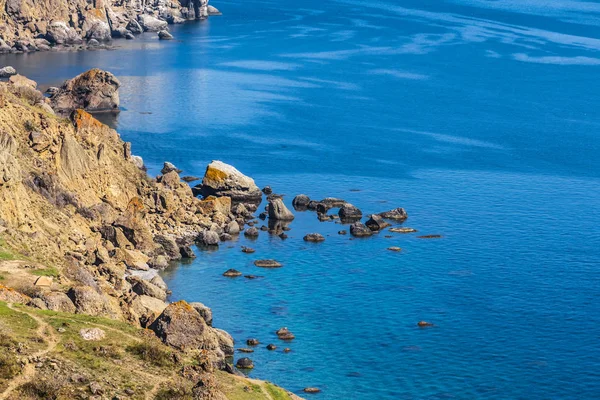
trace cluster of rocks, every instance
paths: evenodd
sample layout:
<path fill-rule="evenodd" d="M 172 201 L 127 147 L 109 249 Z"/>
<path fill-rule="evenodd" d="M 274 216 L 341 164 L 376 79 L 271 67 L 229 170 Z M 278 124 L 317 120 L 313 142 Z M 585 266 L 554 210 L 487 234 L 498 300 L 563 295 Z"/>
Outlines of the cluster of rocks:
<path fill-rule="evenodd" d="M 0 11 L 0 17 L 4 23 L 0 30 L 0 53 L 17 52 L 46 51 L 54 49 L 74 48 L 78 49 L 106 47 L 115 38 L 134 39 L 136 35 L 146 32 L 156 32 L 160 39 L 173 39 L 172 35 L 168 32 L 168 25 L 183 23 L 188 20 L 204 19 L 212 15 L 220 15 L 219 10 L 208 4 L 208 0 L 172 0 L 149 2 L 134 0 L 117 1 L 111 0 L 90 2 L 82 0 L 67 0 L 55 6 L 40 7 L 23 0 L 7 0 L 5 6 Z"/>
<path fill-rule="evenodd" d="M 289 342 L 295 339 L 295 335 L 286 327 L 279 328 L 275 333 L 279 339 L 285 342 Z M 236 365 L 237 369 L 245 370 L 254 369 L 254 363 L 250 358 L 244 357 L 237 360 Z M 261 343 L 259 339 L 255 338 L 250 338 L 246 340 L 246 344 L 252 347 L 248 348 L 242 348 L 238 349 L 239 352 L 246 353 L 253 353 L 254 351 L 253 347 L 259 346 Z M 265 348 L 269 351 L 274 351 L 279 347 L 274 344 L 270 342 Z M 283 349 L 283 353 L 288 353 L 292 350 L 288 347 Z"/>

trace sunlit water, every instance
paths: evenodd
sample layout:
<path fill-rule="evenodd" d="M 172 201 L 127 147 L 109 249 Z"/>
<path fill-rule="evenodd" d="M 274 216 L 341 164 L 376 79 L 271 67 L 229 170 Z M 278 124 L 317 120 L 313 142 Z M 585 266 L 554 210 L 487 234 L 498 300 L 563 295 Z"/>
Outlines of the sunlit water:
<path fill-rule="evenodd" d="M 596 398 L 600 396 L 600 187 L 599 138 L 600 5 L 593 2 L 525 0 L 396 1 L 272 1 L 236 2 L 223 0 L 217 4 L 225 16 L 172 29 L 178 41 L 160 42 L 150 34 L 134 42 L 119 41 L 120 50 L 77 53 L 35 54 L 0 58 L 47 87 L 92 67 L 108 68 L 122 80 L 121 98 L 124 110 L 113 123 L 156 175 L 165 159 L 174 163 L 188 175 L 202 175 L 209 160 L 222 159 L 286 196 L 288 206 L 294 194 L 305 193 L 316 199 L 328 196 L 342 197 L 370 213 L 402 206 L 410 213 L 406 225 L 420 230 L 417 235 L 383 234 L 361 241 L 338 235 L 341 224 L 318 222 L 313 213 L 298 213 L 286 241 L 264 233 L 253 243 L 244 238 L 222 245 L 218 252 L 197 251 L 198 259 L 165 272 L 175 300 L 201 301 L 214 309 L 216 326 L 231 331 L 241 348 L 249 336 L 263 341 L 250 356 L 257 366 L 249 375 L 273 381 L 299 394 L 306 385 L 322 388 L 319 399 L 506 398 Z M 256 258 L 276 258 L 285 267 L 266 271 L 251 265 Z M 229 268 L 264 277 L 254 280 L 225 278 L 220 275 Z M 280 342 L 273 331 L 285 325 L 297 336 L 291 344 Z M 327 235 L 324 244 L 306 244 L 301 238 L 311 231 Z M 442 240 L 417 239 L 418 234 L 442 234 Z M 436 323 L 434 328 L 418 329 L 419 319 Z M 258 250 L 251 256 L 240 251 L 241 244 Z M 263 346 L 273 342 L 280 347 L 270 353 Z M 390 245 L 404 248 L 400 254 L 386 250 Z"/>

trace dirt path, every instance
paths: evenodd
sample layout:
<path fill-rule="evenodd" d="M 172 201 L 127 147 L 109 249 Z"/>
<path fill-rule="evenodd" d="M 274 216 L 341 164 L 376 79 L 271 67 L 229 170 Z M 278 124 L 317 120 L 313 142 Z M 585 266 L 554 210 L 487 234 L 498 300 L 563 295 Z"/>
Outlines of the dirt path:
<path fill-rule="evenodd" d="M 47 344 L 47 347 L 31 355 L 30 357 L 40 357 L 45 355 L 54 349 L 59 342 L 53 329 L 53 328 L 42 319 L 35 314 L 20 310 L 15 309 L 12 303 L 8 303 L 7 306 L 13 311 L 27 315 L 34 320 L 35 320 L 38 325 L 36 330 L 36 334 L 44 339 Z M 35 365 L 31 363 L 25 364 L 25 366 L 21 374 L 10 382 L 8 386 L 0 396 L 0 400 L 6 400 L 14 390 L 21 385 L 29 381 L 35 375 Z"/>

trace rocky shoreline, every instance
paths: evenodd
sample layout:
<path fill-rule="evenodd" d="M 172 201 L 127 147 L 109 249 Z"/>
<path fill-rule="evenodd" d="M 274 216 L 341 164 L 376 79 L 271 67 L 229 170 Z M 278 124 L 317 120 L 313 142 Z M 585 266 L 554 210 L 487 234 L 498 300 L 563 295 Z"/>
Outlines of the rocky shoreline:
<path fill-rule="evenodd" d="M 122 1 L 108 0 L 95 0 L 91 2 L 80 0 L 49 0 L 42 6 L 30 0 L 7 0 L 4 7 L 0 10 L 0 53 L 20 53 L 40 51 L 56 51 L 110 48 L 114 39 L 134 40 L 142 32 L 155 32 L 160 40 L 174 39 L 167 26 L 188 21 L 205 19 L 211 16 L 222 15 L 218 9 L 208 4 L 208 0 L 174 0 L 149 2 L 137 0 Z"/>

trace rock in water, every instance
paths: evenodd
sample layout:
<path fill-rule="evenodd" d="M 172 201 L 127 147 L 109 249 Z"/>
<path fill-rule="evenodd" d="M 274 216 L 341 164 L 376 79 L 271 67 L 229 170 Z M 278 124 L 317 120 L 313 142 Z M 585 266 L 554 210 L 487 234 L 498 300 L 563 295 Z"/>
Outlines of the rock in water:
<path fill-rule="evenodd" d="M 413 228 L 405 227 L 401 227 L 397 228 L 390 228 L 389 230 L 390 232 L 401 233 L 412 233 L 417 232 L 417 230 Z"/>
<path fill-rule="evenodd" d="M 173 35 L 168 32 L 167 30 L 162 30 L 158 32 L 158 36 L 160 40 L 172 40 L 174 39 Z"/>
<path fill-rule="evenodd" d="M 236 363 L 236 367 L 240 369 L 253 369 L 254 367 L 254 365 L 251 359 L 247 358 L 240 358 Z"/>
<path fill-rule="evenodd" d="M 178 169 L 175 165 L 169 162 L 164 162 L 163 169 L 162 167 L 161 172 L 163 175 L 168 173 L 174 171 L 179 174 L 180 172 L 181 174 L 182 170 Z"/>
<path fill-rule="evenodd" d="M 285 205 L 281 197 L 270 197 L 268 205 L 268 215 L 270 219 L 282 221 L 292 221 L 295 217 L 291 212 Z"/>
<path fill-rule="evenodd" d="M 77 109 L 83 109 L 87 111 L 119 111 L 119 99 L 118 90 L 121 84 L 112 73 L 98 69 L 93 69 L 79 75 L 72 79 L 66 81 L 50 99 L 51 103 L 53 109 L 64 113 Z"/>
<path fill-rule="evenodd" d="M 318 233 L 311 233 L 304 236 L 303 240 L 309 242 L 321 242 L 325 241 L 325 237 L 322 235 Z"/>
<path fill-rule="evenodd" d="M 76 30 L 68 26 L 65 22 L 60 21 L 56 21 L 49 24 L 46 30 L 46 38 L 50 43 L 57 44 L 78 44 L 82 43 L 82 39 L 79 35 Z"/>
<path fill-rule="evenodd" d="M 259 236 L 259 232 L 257 228 L 256 227 L 252 227 L 244 231 L 244 235 L 247 237 L 251 238 L 255 238 Z"/>
<path fill-rule="evenodd" d="M 261 202 L 262 192 L 251 178 L 243 174 L 232 166 L 219 161 L 212 161 L 207 168 L 201 186 L 199 187 L 201 194 L 205 197 L 212 195 L 230 197 L 233 201 L 245 203 L 257 203 Z"/>
<path fill-rule="evenodd" d="M 340 208 L 338 214 L 340 218 L 342 221 L 353 220 L 357 220 L 361 218 L 362 218 L 362 211 L 353 205 L 349 203 L 344 203 Z"/>
<path fill-rule="evenodd" d="M 390 219 L 399 221 L 403 221 L 407 219 L 408 217 L 407 212 L 402 208 L 397 208 L 392 210 L 380 213 L 378 215 L 386 219 Z"/>
<path fill-rule="evenodd" d="M 275 260 L 269 259 L 265 259 L 267 260 L 256 260 L 254 263 L 255 266 L 265 268 L 279 268 L 283 265 Z"/>
<path fill-rule="evenodd" d="M 201 232 L 197 238 L 196 241 L 206 246 L 214 246 L 219 244 L 220 240 L 219 234 L 218 233 L 213 231 L 207 230 L 208 231 Z"/>
<path fill-rule="evenodd" d="M 295 336 L 287 327 L 283 327 L 276 331 L 276 333 L 279 338 L 279 339 L 289 341 L 295 339 Z"/>
<path fill-rule="evenodd" d="M 350 234 L 356 237 L 364 237 L 371 236 L 373 233 L 367 226 L 359 222 L 354 222 L 350 227 Z"/>
<path fill-rule="evenodd" d="M 230 277 L 238 277 L 242 275 L 242 273 L 241 272 L 234 269 L 228 269 L 224 274 L 223 272 L 223 276 Z"/>
<path fill-rule="evenodd" d="M 292 205 L 296 210 L 306 210 L 311 200 L 310 199 L 307 195 L 301 194 L 296 196 L 293 200 Z"/>
<path fill-rule="evenodd" d="M 209 5 L 207 7 L 207 11 L 209 16 L 219 16 L 223 14 L 215 7 L 210 5 Z"/>
<path fill-rule="evenodd" d="M 0 78 L 4 78 L 9 77 L 13 75 L 16 75 L 17 71 L 12 67 L 11 66 L 7 66 L 0 69 Z"/>
<path fill-rule="evenodd" d="M 384 220 L 381 216 L 377 215 L 371 215 L 370 219 L 365 223 L 366 226 L 373 231 L 379 231 L 391 225 L 385 221 Z"/>

